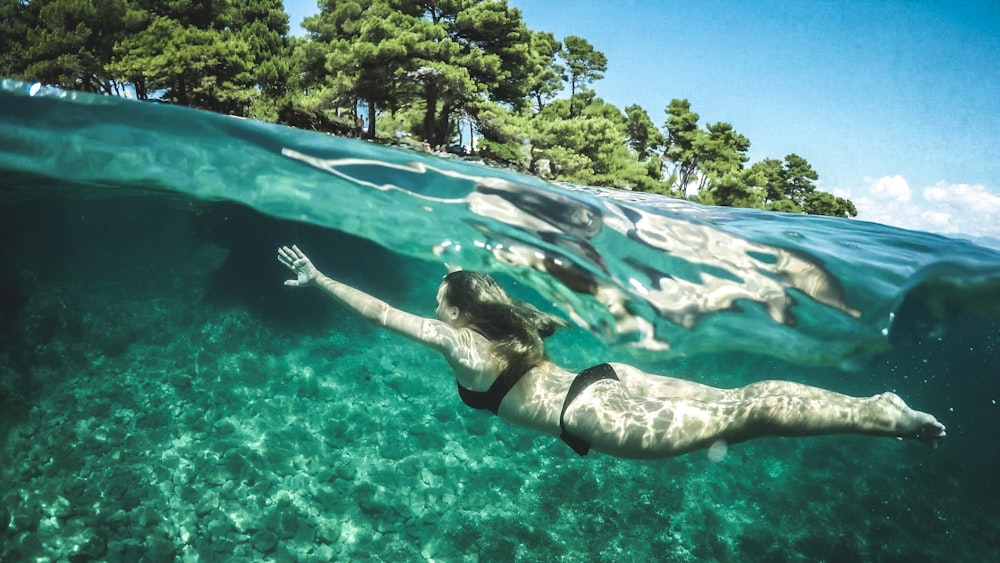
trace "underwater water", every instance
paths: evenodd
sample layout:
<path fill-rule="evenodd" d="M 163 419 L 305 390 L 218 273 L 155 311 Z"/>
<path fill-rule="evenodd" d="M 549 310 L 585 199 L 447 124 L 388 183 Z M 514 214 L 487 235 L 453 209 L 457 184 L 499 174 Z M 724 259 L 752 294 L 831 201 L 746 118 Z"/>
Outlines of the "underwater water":
<path fill-rule="evenodd" d="M 1000 451 L 995 442 L 1000 425 L 1000 252 L 965 241 L 856 221 L 710 207 L 642 194 L 554 184 L 484 165 L 176 107 L 70 93 L 6 80 L 0 97 L 0 560 L 220 561 L 227 560 L 650 561 L 980 561 L 992 559 L 1000 532 Z M 292 243 L 304 249 L 324 272 L 417 314 L 432 316 L 444 263 L 492 272 L 511 293 L 573 323 L 548 341 L 550 357 L 571 369 L 620 360 L 651 371 L 726 387 L 779 377 L 864 397 L 890 389 L 949 427 L 939 448 L 870 437 L 767 438 L 733 446 L 720 458 L 700 452 L 658 461 L 621 460 L 595 453 L 582 459 L 560 441 L 519 428 L 460 403 L 447 362 L 431 350 L 372 327 L 315 291 L 285 288 L 288 272 L 274 259 L 277 246 Z"/>

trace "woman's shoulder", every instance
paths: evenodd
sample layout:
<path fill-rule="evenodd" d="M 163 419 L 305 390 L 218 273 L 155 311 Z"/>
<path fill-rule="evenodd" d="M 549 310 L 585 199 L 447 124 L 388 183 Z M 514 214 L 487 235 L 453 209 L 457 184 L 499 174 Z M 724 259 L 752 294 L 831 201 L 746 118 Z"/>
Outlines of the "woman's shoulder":
<path fill-rule="evenodd" d="M 501 363 L 492 350 L 492 343 L 481 334 L 466 328 L 455 330 L 453 342 L 444 350 L 445 354 L 460 380 L 478 381 L 484 378 L 491 378 L 499 373 Z"/>

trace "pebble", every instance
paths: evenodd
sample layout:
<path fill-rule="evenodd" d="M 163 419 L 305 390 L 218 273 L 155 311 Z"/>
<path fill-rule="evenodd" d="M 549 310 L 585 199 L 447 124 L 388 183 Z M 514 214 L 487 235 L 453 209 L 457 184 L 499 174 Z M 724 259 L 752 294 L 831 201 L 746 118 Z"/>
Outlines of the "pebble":
<path fill-rule="evenodd" d="M 322 523 L 317 527 L 316 534 L 316 538 L 320 541 L 327 544 L 334 544 L 340 539 L 340 528 L 339 523 L 328 521 Z"/>
<path fill-rule="evenodd" d="M 208 490 L 203 493 L 203 495 L 195 507 L 195 514 L 200 517 L 206 515 L 213 510 L 219 507 L 219 494 L 213 490 Z"/>
<path fill-rule="evenodd" d="M 32 513 L 22 509 L 18 509 L 11 512 L 10 526 L 14 531 L 21 532 L 34 530 L 38 523 L 37 517 Z"/>
<path fill-rule="evenodd" d="M 214 538 L 225 538 L 233 531 L 233 527 L 227 516 L 219 510 L 213 512 L 205 528 L 209 534 Z"/>
<path fill-rule="evenodd" d="M 275 549 L 278 543 L 278 536 L 269 530 L 261 530 L 254 534 L 251 539 L 251 543 L 255 549 L 263 553 L 269 553 Z"/>
<path fill-rule="evenodd" d="M 232 434 L 235 430 L 235 426 L 229 421 L 225 419 L 217 420 L 213 425 L 213 429 L 217 435 L 227 435 Z"/>
<path fill-rule="evenodd" d="M 155 537 L 148 540 L 145 554 L 144 561 L 151 563 L 172 563 L 176 555 L 176 548 L 174 544 L 168 540 L 161 538 Z"/>
<path fill-rule="evenodd" d="M 283 539 L 289 539 L 295 536 L 298 531 L 300 523 L 297 516 L 293 510 L 289 509 L 279 509 L 275 524 L 272 529 Z"/>
<path fill-rule="evenodd" d="M 55 500 L 49 506 L 50 513 L 54 516 L 61 519 L 66 518 L 71 515 L 73 508 L 72 504 L 65 498 L 61 496 L 57 496 Z"/>
<path fill-rule="evenodd" d="M 156 510 L 147 506 L 138 509 L 136 517 L 136 522 L 140 528 L 145 528 L 154 526 L 160 522 L 160 517 Z"/>
<path fill-rule="evenodd" d="M 107 543 L 101 535 L 88 530 L 87 537 L 82 543 L 75 545 L 69 558 L 72 561 L 79 561 L 100 560 L 108 551 Z"/>

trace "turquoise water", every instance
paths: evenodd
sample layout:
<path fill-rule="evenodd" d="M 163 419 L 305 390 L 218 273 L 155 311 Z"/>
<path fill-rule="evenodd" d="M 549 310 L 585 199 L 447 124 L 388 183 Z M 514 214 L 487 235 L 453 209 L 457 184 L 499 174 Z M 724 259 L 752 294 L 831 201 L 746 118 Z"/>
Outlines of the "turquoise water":
<path fill-rule="evenodd" d="M 571 561 L 986 560 L 1000 534 L 1000 496 L 997 483 L 1000 382 L 1000 252 L 970 242 L 854 221 L 718 208 L 632 193 L 553 184 L 488 166 L 175 107 L 72 94 L 5 80 L 0 94 L 0 398 L 3 450 L 0 456 L 0 559 L 147 560 L 358 560 Z M 550 339 L 550 356 L 577 370 L 609 359 L 725 387 L 781 377 L 861 396 L 890 390 L 949 425 L 941 448 L 856 436 L 760 440 L 732 447 L 720 462 L 700 453 L 654 462 L 624 461 L 596 454 L 580 459 L 561 442 L 514 427 L 460 404 L 447 363 L 430 351 L 369 326 L 313 292 L 288 289 L 274 249 L 294 241 L 325 271 L 415 313 L 431 315 L 444 262 L 492 272 L 517 296 L 563 316 L 575 326 Z"/>

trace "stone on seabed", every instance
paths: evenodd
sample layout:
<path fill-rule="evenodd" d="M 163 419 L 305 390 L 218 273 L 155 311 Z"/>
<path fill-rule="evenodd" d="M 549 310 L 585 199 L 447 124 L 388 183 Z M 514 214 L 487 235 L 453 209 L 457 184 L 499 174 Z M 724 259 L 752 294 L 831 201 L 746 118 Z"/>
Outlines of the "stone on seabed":
<path fill-rule="evenodd" d="M 272 532 L 268 530 L 261 530 L 254 534 L 251 539 L 251 542 L 255 549 L 263 553 L 269 553 L 276 548 L 278 541 L 278 537 Z"/>

